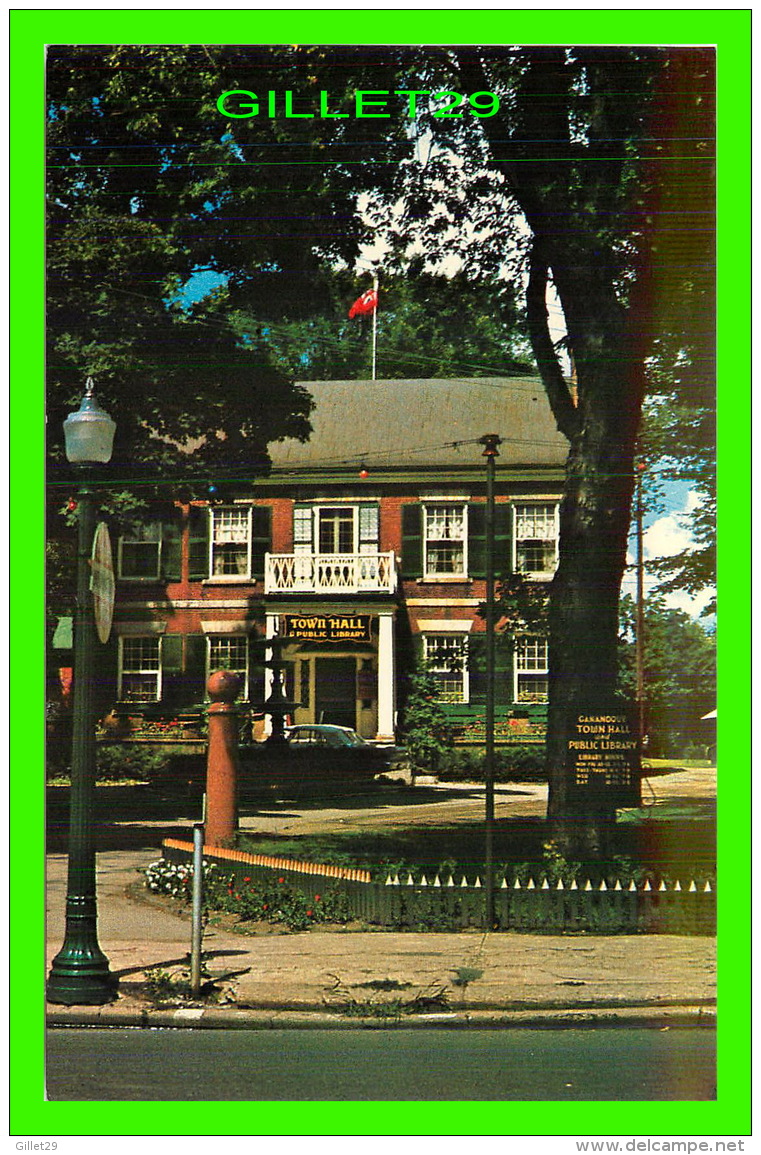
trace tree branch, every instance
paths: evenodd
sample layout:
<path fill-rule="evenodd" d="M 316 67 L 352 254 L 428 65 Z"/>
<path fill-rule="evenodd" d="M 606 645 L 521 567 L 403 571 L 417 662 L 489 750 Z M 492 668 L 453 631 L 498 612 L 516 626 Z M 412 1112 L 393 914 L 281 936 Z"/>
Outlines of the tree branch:
<path fill-rule="evenodd" d="M 533 351 L 556 423 L 559 430 L 571 441 L 581 430 L 581 419 L 561 369 L 550 334 L 546 298 L 548 263 L 535 239 L 531 252 L 529 278 L 526 296 L 528 328 Z"/>

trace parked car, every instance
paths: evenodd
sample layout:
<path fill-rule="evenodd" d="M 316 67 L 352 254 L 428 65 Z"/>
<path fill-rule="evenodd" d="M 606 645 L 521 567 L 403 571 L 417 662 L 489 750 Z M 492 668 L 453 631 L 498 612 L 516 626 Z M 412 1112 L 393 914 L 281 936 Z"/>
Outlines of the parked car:
<path fill-rule="evenodd" d="M 285 736 L 289 746 L 300 749 L 305 748 L 311 749 L 318 748 L 346 752 L 352 751 L 362 763 L 377 764 L 379 773 L 397 766 L 406 760 L 406 750 L 393 745 L 381 745 L 369 742 L 351 728 L 330 724 L 303 724 L 289 727 L 285 730 Z"/>

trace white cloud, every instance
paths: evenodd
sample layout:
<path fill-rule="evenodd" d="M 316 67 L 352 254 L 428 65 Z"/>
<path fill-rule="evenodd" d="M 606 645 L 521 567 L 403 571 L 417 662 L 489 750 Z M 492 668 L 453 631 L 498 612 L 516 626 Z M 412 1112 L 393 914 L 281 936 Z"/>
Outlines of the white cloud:
<path fill-rule="evenodd" d="M 658 519 L 645 529 L 643 536 L 645 560 L 645 593 L 650 593 L 658 582 L 656 576 L 648 572 L 647 562 L 653 559 L 672 556 L 692 547 L 693 543 L 686 514 L 692 513 L 701 503 L 701 496 L 694 491 L 689 491 L 684 497 L 682 507 Z M 713 598 L 715 591 L 711 587 L 694 596 L 683 590 L 665 596 L 665 604 L 671 608 L 681 609 L 693 617 L 698 617 L 704 608 Z M 627 555 L 627 569 L 621 591 L 636 599 L 636 556 L 630 551 Z"/>

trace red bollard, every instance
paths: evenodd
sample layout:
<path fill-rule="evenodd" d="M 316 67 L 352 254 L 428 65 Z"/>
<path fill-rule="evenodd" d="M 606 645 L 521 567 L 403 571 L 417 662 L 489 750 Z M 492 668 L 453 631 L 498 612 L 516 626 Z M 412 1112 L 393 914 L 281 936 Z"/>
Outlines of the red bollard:
<path fill-rule="evenodd" d="M 208 678 L 207 688 L 211 701 L 208 718 L 207 792 L 207 811 L 204 842 L 210 846 L 220 846 L 233 839 L 237 831 L 238 710 L 235 701 L 241 687 L 240 677 L 228 671 L 219 670 Z"/>

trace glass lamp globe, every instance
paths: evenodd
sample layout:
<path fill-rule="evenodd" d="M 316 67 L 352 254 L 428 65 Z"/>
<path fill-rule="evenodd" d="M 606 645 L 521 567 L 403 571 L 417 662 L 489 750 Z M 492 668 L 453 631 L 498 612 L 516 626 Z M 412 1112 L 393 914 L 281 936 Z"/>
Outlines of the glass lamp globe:
<path fill-rule="evenodd" d="M 94 394 L 94 385 L 92 378 L 88 378 L 84 397 L 77 412 L 69 414 L 63 424 L 66 456 L 69 462 L 81 464 L 92 463 L 106 463 L 111 459 L 116 424 L 105 411 L 100 408 Z"/>

